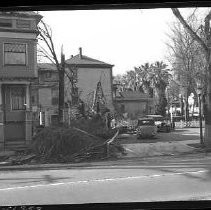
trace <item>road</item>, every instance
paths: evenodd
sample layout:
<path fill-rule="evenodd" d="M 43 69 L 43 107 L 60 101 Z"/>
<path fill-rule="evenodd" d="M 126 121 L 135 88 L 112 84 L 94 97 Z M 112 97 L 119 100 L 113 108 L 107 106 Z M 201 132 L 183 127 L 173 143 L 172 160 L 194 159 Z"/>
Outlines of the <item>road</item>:
<path fill-rule="evenodd" d="M 61 168 L 53 169 L 34 170 L 0 171 L 0 205 L 30 205 L 75 204 L 90 203 L 125 202 L 134 202 L 182 200 L 192 200 L 211 199 L 211 155 L 200 153 L 201 154 L 189 155 L 182 157 L 160 157 L 144 159 L 140 159 L 136 158 L 132 159 L 115 161 L 109 161 L 90 165 L 86 167 L 78 167 L 68 166 Z"/>

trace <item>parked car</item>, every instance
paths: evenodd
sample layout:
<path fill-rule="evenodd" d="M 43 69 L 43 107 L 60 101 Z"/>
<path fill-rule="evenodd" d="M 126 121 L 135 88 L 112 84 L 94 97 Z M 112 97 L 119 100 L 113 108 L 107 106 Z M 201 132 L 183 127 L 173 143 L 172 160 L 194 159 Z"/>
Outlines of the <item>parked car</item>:
<path fill-rule="evenodd" d="M 171 130 L 171 125 L 166 122 L 161 122 L 161 123 L 157 125 L 157 132 L 170 132 Z"/>
<path fill-rule="evenodd" d="M 171 130 L 171 125 L 166 118 L 161 115 L 146 115 L 146 117 L 153 118 L 155 120 L 155 124 L 157 127 L 157 132 L 170 132 Z"/>
<path fill-rule="evenodd" d="M 136 132 L 137 134 L 137 138 L 148 138 L 155 137 L 157 134 L 157 126 L 155 124 L 155 120 L 152 118 L 139 118 L 138 120 Z"/>

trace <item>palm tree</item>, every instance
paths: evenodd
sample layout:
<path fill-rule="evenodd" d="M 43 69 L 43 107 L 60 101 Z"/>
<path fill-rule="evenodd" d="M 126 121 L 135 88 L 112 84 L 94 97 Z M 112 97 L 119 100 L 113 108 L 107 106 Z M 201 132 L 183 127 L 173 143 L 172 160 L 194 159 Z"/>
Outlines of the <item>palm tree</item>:
<path fill-rule="evenodd" d="M 161 61 L 161 62 L 158 61 L 151 65 L 151 69 L 150 74 L 149 76 L 153 86 L 154 86 L 157 94 L 157 107 L 156 114 L 158 114 L 165 115 L 166 113 L 165 109 L 167 105 L 166 93 L 166 89 L 169 83 L 170 77 L 171 79 L 171 74 L 169 73 L 169 69 L 167 69 L 167 65 Z"/>
<path fill-rule="evenodd" d="M 153 97 L 153 89 L 151 83 L 150 75 L 151 69 L 151 65 L 148 63 L 144 63 L 146 64 L 139 66 L 141 67 L 135 67 L 135 71 L 137 75 L 137 81 L 139 86 L 139 90 L 143 89 L 144 91 L 144 92 L 148 93 L 150 97 Z"/>

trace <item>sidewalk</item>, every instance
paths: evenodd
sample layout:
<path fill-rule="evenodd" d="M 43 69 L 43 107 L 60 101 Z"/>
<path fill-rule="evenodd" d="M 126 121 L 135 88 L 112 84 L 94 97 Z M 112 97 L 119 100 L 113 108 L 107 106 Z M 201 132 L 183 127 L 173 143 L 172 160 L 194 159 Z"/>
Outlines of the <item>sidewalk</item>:
<path fill-rule="evenodd" d="M 121 158 L 138 157 L 149 157 L 167 155 L 171 155 L 171 156 L 175 155 L 195 153 L 202 152 L 204 151 L 205 152 L 203 149 L 190 146 L 188 145 L 192 144 L 193 145 L 198 143 L 198 140 L 188 140 L 183 141 L 173 141 L 165 142 L 145 143 L 141 143 L 127 144 L 123 144 L 123 147 L 126 149 L 127 155 Z"/>
<path fill-rule="evenodd" d="M 122 156 L 116 159 L 109 159 L 102 161 L 97 161 L 78 163 L 66 163 L 60 164 L 62 163 L 52 164 L 34 164 L 14 165 L 10 165 L 4 164 L 7 162 L 0 162 L 0 171 L 31 170 L 50 170 L 66 168 L 78 168 L 107 166 L 110 165 L 116 165 L 120 162 L 128 160 L 135 158 L 139 158 L 144 160 L 161 157 L 163 156 L 168 157 L 166 156 L 176 157 L 181 157 L 181 155 L 194 155 L 206 153 L 206 151 L 200 148 L 192 147 L 187 144 L 197 144 L 199 140 L 187 140 L 189 141 L 172 142 L 168 142 L 146 143 L 126 144 L 122 145 L 125 147 L 127 154 L 126 156 Z"/>

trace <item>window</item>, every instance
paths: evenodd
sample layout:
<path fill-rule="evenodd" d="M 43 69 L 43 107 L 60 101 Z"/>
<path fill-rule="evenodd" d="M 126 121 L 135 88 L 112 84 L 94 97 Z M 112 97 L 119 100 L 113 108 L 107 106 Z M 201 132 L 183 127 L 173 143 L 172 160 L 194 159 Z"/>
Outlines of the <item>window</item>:
<path fill-rule="evenodd" d="M 59 98 L 57 97 L 53 97 L 52 100 L 52 105 L 58 105 L 59 102 Z"/>
<path fill-rule="evenodd" d="M 0 27 L 7 28 L 11 28 L 12 26 L 12 20 L 8 19 L 6 19 L 0 18 Z"/>
<path fill-rule="evenodd" d="M 34 104 L 35 104 L 36 100 L 34 95 L 32 96 L 31 97 L 31 103 Z"/>
<path fill-rule="evenodd" d="M 4 46 L 4 64 L 7 65 L 26 65 L 26 58 L 27 46 L 26 44 L 12 43 L 5 43 Z"/>
<path fill-rule="evenodd" d="M 45 74 L 45 78 L 51 78 L 51 72 L 46 72 Z"/>
<path fill-rule="evenodd" d="M 52 89 L 52 105 L 58 105 L 59 99 L 59 90 L 57 89 Z"/>
<path fill-rule="evenodd" d="M 23 87 L 11 87 L 11 109 L 14 110 L 24 110 L 25 108 L 25 88 Z"/>

